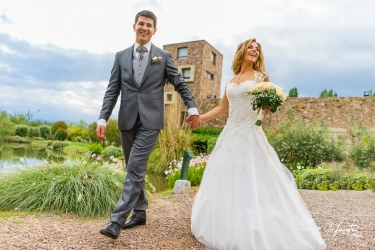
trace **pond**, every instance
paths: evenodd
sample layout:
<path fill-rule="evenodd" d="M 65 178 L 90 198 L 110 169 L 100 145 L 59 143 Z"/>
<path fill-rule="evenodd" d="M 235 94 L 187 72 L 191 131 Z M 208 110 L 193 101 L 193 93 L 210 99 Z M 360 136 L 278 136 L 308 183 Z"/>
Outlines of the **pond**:
<path fill-rule="evenodd" d="M 0 147 L 0 173 L 10 173 L 19 170 L 19 169 L 33 167 L 39 164 L 52 161 L 56 162 L 60 162 L 68 160 L 73 160 L 85 157 L 87 157 L 82 155 L 50 149 L 45 146 L 36 145 L 32 144 L 16 143 L 3 143 Z M 147 174 L 148 180 L 155 188 L 157 192 L 162 191 L 166 189 L 166 181 L 165 176 L 156 174 L 148 170 Z"/>

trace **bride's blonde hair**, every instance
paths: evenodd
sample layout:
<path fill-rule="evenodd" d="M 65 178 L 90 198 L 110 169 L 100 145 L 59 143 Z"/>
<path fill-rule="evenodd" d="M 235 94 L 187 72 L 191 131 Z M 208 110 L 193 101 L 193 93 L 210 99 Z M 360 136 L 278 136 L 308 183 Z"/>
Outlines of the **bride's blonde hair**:
<path fill-rule="evenodd" d="M 258 72 L 262 73 L 265 76 L 267 76 L 265 69 L 264 55 L 263 53 L 261 44 L 257 42 L 256 41 L 256 38 L 252 38 L 240 43 L 237 47 L 232 64 L 232 70 L 235 75 L 239 74 L 240 73 L 243 59 L 246 52 L 251 43 L 256 42 L 257 44 L 259 48 L 259 56 L 257 60 L 253 65 L 253 69 Z"/>

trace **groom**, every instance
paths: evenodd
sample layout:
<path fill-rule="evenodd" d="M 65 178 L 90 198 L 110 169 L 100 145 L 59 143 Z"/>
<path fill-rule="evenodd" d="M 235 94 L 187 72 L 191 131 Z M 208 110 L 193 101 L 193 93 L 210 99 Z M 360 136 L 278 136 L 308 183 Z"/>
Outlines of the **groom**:
<path fill-rule="evenodd" d="M 99 232 L 104 235 L 113 239 L 117 239 L 122 229 L 131 228 L 138 225 L 146 225 L 146 211 L 148 203 L 145 193 L 144 180 L 149 156 L 158 137 L 160 130 L 164 128 L 164 87 L 166 80 L 172 84 L 183 100 L 188 109 L 189 116 L 187 121 L 192 129 L 197 128 L 200 124 L 198 112 L 195 100 L 188 86 L 176 68 L 169 52 L 164 51 L 151 43 L 151 38 L 156 32 L 157 17 L 150 11 L 145 10 L 137 13 L 133 27 L 136 37 L 134 45 L 116 54 L 108 86 L 104 96 L 103 103 L 98 122 L 97 135 L 100 139 L 105 140 L 105 135 L 106 124 L 121 92 L 121 103 L 118 118 L 118 125 L 127 171 L 122 194 L 115 208 L 110 217 L 110 224 Z M 127 218 L 133 210 L 132 215 L 128 221 Z"/>

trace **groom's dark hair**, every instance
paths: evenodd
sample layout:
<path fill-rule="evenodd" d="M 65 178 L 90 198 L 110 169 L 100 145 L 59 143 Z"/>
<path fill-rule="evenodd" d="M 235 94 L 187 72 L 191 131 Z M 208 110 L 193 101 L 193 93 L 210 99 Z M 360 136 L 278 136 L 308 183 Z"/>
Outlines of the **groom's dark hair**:
<path fill-rule="evenodd" d="M 152 12 L 147 10 L 142 10 L 144 11 L 140 11 L 135 17 L 135 23 L 137 23 L 139 17 L 141 16 L 153 19 L 154 24 L 154 28 L 156 28 L 157 23 L 157 19 L 156 15 Z"/>

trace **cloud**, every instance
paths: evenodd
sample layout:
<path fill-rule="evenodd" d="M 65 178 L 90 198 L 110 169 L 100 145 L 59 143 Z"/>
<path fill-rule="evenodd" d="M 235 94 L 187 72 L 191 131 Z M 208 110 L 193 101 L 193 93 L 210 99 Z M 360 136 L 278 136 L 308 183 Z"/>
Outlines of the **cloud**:
<path fill-rule="evenodd" d="M 103 97 L 110 76 L 110 72 L 114 58 L 114 54 L 110 53 L 102 54 L 97 54 L 79 50 L 63 49 L 53 45 L 33 45 L 25 41 L 15 39 L 6 34 L 0 34 L 0 54 L 3 60 L 0 66 L 0 86 L 1 90 L 0 99 L 0 109 L 5 109 L 11 112 L 24 112 L 38 110 L 42 110 L 38 114 L 40 119 L 52 121 L 58 119 L 73 121 L 77 122 L 81 119 L 91 122 L 96 120 L 100 110 Z"/>
<path fill-rule="evenodd" d="M 375 62 L 375 46 L 373 42 L 375 38 L 375 30 L 362 25 L 355 25 L 346 27 L 345 32 L 334 23 L 328 24 L 324 27 L 316 27 L 310 26 L 308 29 L 292 21 L 288 21 L 289 25 L 280 27 L 260 25 L 253 28 L 251 33 L 247 32 L 233 36 L 238 43 L 255 36 L 262 45 L 266 63 L 266 69 L 270 76 L 271 81 L 284 87 L 287 93 L 292 87 L 297 87 L 301 97 L 319 96 L 320 92 L 326 88 L 334 90 L 340 96 L 363 96 L 363 92 L 370 89 L 375 89 L 375 73 L 373 69 Z M 224 55 L 223 70 L 223 83 L 231 74 L 230 66 L 237 44 L 229 46 L 222 43 L 212 43 Z"/>
<path fill-rule="evenodd" d="M 53 45 L 33 45 L 25 41 L 15 39 L 6 34 L 0 32 L 0 39 L 2 42 L 0 45 L 0 54 L 3 60 L 0 80 L 2 84 L 8 85 L 12 85 L 16 84 L 20 87 L 41 87 L 50 88 L 52 83 L 55 88 L 59 88 L 64 82 L 77 81 L 101 81 L 109 78 L 111 68 L 114 58 L 114 53 L 99 54 L 91 53 L 82 50 L 62 49 Z"/>
<path fill-rule="evenodd" d="M 15 23 L 11 21 L 5 14 L 1 14 L 0 17 L 0 24 L 6 24 L 4 25 L 13 24 Z"/>
<path fill-rule="evenodd" d="M 154 12 L 155 9 L 159 10 L 163 7 L 156 1 L 158 0 L 138 0 L 136 4 L 134 5 L 134 9 L 137 11 L 146 10 L 144 9 L 149 10 Z"/>

